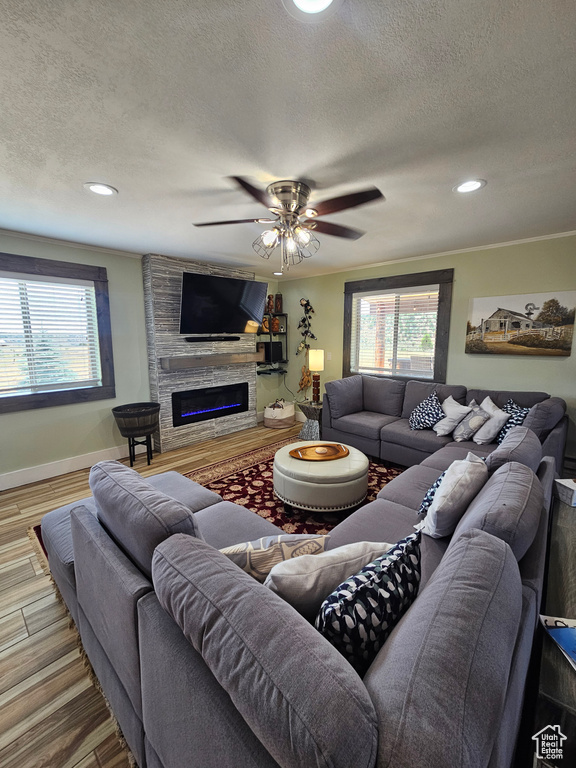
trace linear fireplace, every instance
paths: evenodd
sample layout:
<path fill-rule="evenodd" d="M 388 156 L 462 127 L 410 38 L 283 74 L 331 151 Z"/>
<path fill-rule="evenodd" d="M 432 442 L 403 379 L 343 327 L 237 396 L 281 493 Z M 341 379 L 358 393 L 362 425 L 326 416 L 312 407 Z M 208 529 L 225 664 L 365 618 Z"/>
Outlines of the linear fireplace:
<path fill-rule="evenodd" d="M 248 410 L 249 390 L 248 383 L 242 383 L 226 385 L 172 393 L 172 403 L 173 425 L 175 427 L 222 417 L 243 412 Z"/>

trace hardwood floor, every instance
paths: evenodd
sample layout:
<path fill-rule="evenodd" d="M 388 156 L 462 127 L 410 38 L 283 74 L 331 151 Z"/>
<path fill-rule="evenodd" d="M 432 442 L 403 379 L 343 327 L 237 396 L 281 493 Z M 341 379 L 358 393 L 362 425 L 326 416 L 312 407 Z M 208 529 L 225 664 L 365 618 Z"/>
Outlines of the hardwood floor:
<path fill-rule="evenodd" d="M 49 578 L 43 572 L 27 534 L 27 529 L 39 523 L 45 513 L 60 506 L 90 496 L 87 469 L 0 493 L 0 767 L 5 768 L 127 768 L 128 763 L 101 695 L 93 686 L 80 658 L 75 630 L 69 627 L 66 611 L 57 598 Z M 277 430 L 257 427 L 163 454 L 155 454 L 150 468 L 146 464 L 145 454 L 138 455 L 134 467 L 143 477 L 171 470 L 182 473 L 297 435 L 302 425 L 298 424 L 293 428 Z"/>

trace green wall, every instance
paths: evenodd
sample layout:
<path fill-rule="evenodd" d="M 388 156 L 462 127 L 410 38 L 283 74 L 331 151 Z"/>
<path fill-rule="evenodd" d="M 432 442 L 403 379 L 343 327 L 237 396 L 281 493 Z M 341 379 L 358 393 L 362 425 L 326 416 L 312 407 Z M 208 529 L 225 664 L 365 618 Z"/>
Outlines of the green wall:
<path fill-rule="evenodd" d="M 148 401 L 150 397 L 148 378 L 141 259 L 79 247 L 0 234 L 0 250 L 9 253 L 106 267 L 108 276 L 116 391 L 116 399 L 112 399 L 5 414 L 0 415 L 3 439 L 0 444 L 0 474 L 57 461 L 126 444 L 115 424 L 110 408 L 126 402 Z"/>
<path fill-rule="evenodd" d="M 294 354 L 301 336 L 297 326 L 301 316 L 300 297 L 308 297 L 314 308 L 312 329 L 319 339 L 313 345 L 331 355 L 321 381 L 340 378 L 342 370 L 343 287 L 346 281 L 369 277 L 403 274 L 453 267 L 455 271 L 447 377 L 448 383 L 461 383 L 471 386 L 545 390 L 567 400 L 571 419 L 568 454 L 576 457 L 576 348 L 569 358 L 552 358 L 466 355 L 463 350 L 469 300 L 474 297 L 576 289 L 576 235 L 403 262 L 301 280 L 269 281 L 269 293 L 283 293 L 284 310 L 289 316 L 289 365 L 286 385 L 296 394 L 304 357 Z M 126 445 L 115 425 L 111 410 L 114 405 L 149 399 L 141 262 L 139 257 L 28 238 L 0 234 L 0 250 L 5 252 L 103 266 L 108 272 L 117 399 L 1 415 L 0 474 Z M 257 408 L 259 412 L 277 397 L 293 399 L 281 376 L 257 376 Z"/>
<path fill-rule="evenodd" d="M 116 398 L 88 403 L 39 409 L 0 415 L 0 422 L 3 439 L 0 444 L 0 475 L 6 473 L 56 462 L 121 446 L 127 452 L 127 442 L 117 429 L 111 410 L 114 406 L 130 402 L 146 401 L 150 399 L 146 340 L 141 257 L 49 241 L 39 238 L 27 238 L 0 233 L 0 251 L 9 253 L 106 267 L 108 278 L 116 389 Z M 278 376 L 257 376 L 257 410 L 262 411 L 267 403 L 276 400 L 279 385 Z M 277 280 L 269 280 L 269 293 L 277 293 Z"/>
<path fill-rule="evenodd" d="M 301 314 L 298 302 L 302 296 L 308 298 L 314 308 L 312 329 L 318 339 L 312 346 L 323 349 L 333 358 L 325 363 L 325 370 L 321 375 L 322 382 L 342 377 L 342 362 L 344 283 L 357 279 L 413 273 L 446 268 L 454 268 L 454 280 L 449 343 L 447 382 L 479 387 L 546 391 L 567 400 L 570 420 L 568 455 L 576 457 L 576 343 L 570 357 L 523 357 L 499 355 L 469 355 L 464 352 L 465 334 L 470 298 L 552 291 L 576 290 L 576 236 L 567 236 L 407 261 L 390 263 L 374 268 L 366 268 L 306 279 L 281 282 L 279 288 L 284 297 L 284 305 L 290 319 L 289 327 L 291 355 L 287 385 L 295 391 L 300 374 L 301 356 L 294 356 L 300 336 L 297 327 Z"/>

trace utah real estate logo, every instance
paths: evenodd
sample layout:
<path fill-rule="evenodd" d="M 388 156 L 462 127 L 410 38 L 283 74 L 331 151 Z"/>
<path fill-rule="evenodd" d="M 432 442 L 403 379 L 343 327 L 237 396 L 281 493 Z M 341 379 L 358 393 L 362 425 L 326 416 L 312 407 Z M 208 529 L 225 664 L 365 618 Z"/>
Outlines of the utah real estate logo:
<path fill-rule="evenodd" d="M 548 725 L 531 737 L 536 743 L 536 755 L 537 759 L 557 760 L 563 758 L 563 751 L 562 744 L 567 738 L 561 731 L 559 725 Z"/>

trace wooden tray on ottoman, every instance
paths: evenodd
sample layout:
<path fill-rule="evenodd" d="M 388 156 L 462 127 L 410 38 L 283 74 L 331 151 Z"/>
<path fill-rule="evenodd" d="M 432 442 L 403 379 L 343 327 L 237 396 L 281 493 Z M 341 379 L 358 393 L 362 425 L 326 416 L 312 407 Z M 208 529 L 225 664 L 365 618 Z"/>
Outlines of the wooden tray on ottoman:
<path fill-rule="evenodd" d="M 333 460 L 345 457 L 349 454 L 348 448 L 340 444 L 335 444 L 323 443 L 321 444 L 313 444 L 290 450 L 289 455 L 297 459 L 308 461 L 324 461 Z"/>

